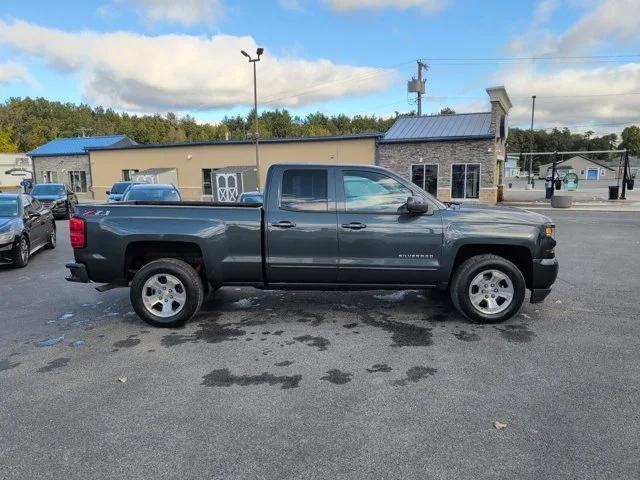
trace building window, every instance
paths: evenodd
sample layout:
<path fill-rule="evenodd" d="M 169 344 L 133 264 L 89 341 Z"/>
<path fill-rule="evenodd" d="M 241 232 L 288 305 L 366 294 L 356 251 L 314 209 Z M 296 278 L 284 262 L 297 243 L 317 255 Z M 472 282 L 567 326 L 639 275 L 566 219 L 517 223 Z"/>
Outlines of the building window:
<path fill-rule="evenodd" d="M 69 183 L 72 191 L 76 193 L 87 193 L 86 171 L 69 171 Z"/>
<path fill-rule="evenodd" d="M 479 199 L 480 181 L 480 164 L 452 164 L 451 198 L 460 199 Z"/>
<path fill-rule="evenodd" d="M 284 171 L 282 181 L 280 207 L 284 209 L 301 211 L 328 212 L 328 187 L 327 170 L 302 169 L 298 170 L 293 169 Z"/>
<path fill-rule="evenodd" d="M 213 196 L 213 190 L 211 186 L 215 184 L 214 179 L 214 172 L 219 169 L 202 169 L 202 189 L 203 195 L 209 196 Z"/>
<path fill-rule="evenodd" d="M 427 192 L 434 196 L 437 196 L 438 178 L 438 164 L 415 164 L 411 166 L 411 178 L 412 182 Z"/>
<path fill-rule="evenodd" d="M 382 213 L 398 213 L 399 209 L 407 203 L 407 199 L 414 194 L 409 189 L 396 180 L 383 174 L 374 172 L 356 171 L 345 171 L 343 175 L 346 211 L 352 211 Z"/>
<path fill-rule="evenodd" d="M 139 170 L 135 169 L 124 169 L 126 170 L 122 170 L 122 177 L 123 181 L 132 181 L 133 177 L 133 175 L 139 172 Z"/>
<path fill-rule="evenodd" d="M 42 173 L 42 177 L 43 183 L 56 183 L 58 182 L 58 178 L 57 171 L 43 171 Z"/>

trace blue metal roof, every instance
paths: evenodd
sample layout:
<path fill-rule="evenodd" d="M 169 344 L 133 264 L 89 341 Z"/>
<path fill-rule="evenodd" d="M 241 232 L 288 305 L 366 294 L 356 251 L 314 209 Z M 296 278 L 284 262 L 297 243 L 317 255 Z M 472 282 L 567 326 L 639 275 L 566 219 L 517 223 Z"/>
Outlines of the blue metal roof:
<path fill-rule="evenodd" d="M 493 138 L 496 133 L 491 131 L 491 112 L 442 115 L 399 117 L 380 142 L 385 143 L 419 141 L 454 140 L 459 139 L 476 139 Z"/>
<path fill-rule="evenodd" d="M 28 155 L 33 156 L 76 155 L 83 154 L 87 154 L 86 149 L 98 147 L 108 147 L 113 146 L 119 143 L 129 144 L 134 143 L 125 135 L 119 135 L 96 136 L 86 137 L 81 137 L 59 138 L 53 140 L 31 151 Z"/>

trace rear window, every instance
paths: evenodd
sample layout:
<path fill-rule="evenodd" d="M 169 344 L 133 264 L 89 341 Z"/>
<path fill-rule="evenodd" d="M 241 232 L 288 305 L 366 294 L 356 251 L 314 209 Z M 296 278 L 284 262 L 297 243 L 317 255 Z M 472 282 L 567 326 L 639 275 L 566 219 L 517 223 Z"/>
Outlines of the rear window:
<path fill-rule="evenodd" d="M 282 183 L 280 203 L 281 208 L 285 209 L 303 211 L 325 212 L 328 211 L 328 179 L 326 170 L 305 169 L 295 170 L 284 171 Z"/>
<path fill-rule="evenodd" d="M 112 188 L 111 191 L 112 194 L 119 194 L 117 195 L 124 193 L 124 192 L 129 185 L 129 183 L 123 182 L 119 183 L 115 183 Z"/>
<path fill-rule="evenodd" d="M 124 200 L 129 201 L 147 200 L 148 201 L 180 201 L 179 193 L 173 189 L 149 189 L 139 188 L 141 189 L 132 188 L 127 194 Z"/>

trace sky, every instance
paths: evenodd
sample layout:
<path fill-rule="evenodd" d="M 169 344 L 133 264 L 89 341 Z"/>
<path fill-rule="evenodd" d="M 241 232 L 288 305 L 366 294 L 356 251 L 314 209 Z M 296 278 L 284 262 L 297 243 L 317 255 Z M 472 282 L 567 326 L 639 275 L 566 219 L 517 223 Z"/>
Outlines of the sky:
<path fill-rule="evenodd" d="M 512 126 L 528 127 L 531 117 L 531 95 L 536 95 L 536 128 L 568 127 L 575 131 L 618 132 L 628 124 L 640 123 L 640 0 L 199 0 L 0 0 L 0 101 L 17 96 L 40 96 L 51 100 L 98 105 L 132 113 L 164 113 L 171 111 L 194 116 L 198 121 L 215 123 L 226 115 L 246 114 L 253 105 L 253 69 L 240 50 L 254 54 L 258 46 L 266 50 L 257 66 L 259 108 L 286 108 L 299 116 L 318 111 L 329 114 L 388 116 L 416 110 L 414 95 L 408 95 L 406 82 L 416 73 L 416 59 L 423 59 L 428 65 L 423 113 L 436 113 L 446 105 L 459 112 L 488 111 L 487 87 L 504 84 L 514 106 L 509 119 Z"/>

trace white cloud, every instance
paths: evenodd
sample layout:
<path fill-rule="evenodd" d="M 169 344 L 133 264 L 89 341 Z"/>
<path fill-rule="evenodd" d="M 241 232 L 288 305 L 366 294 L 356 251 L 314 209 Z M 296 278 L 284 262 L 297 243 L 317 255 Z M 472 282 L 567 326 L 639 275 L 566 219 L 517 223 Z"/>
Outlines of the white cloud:
<path fill-rule="evenodd" d="M 80 73 L 84 97 L 92 103 L 133 111 L 153 111 L 226 108 L 239 105 L 253 105 L 253 82 L 252 69 L 239 50 L 255 51 L 257 45 L 254 39 L 248 36 L 215 35 L 210 37 L 179 35 L 146 36 L 127 32 L 100 33 L 91 31 L 73 33 L 38 26 L 22 21 L 7 23 L 0 21 L 0 43 L 5 43 L 24 54 L 40 58 L 63 73 Z M 370 93 L 387 88 L 397 77 L 396 71 L 386 69 L 335 64 L 329 60 L 309 60 L 271 55 L 267 50 L 258 66 L 259 101 L 264 105 L 293 107 L 348 96 Z"/>
<path fill-rule="evenodd" d="M 514 104 L 511 114 L 513 125 L 528 125 L 531 113 L 531 95 L 537 95 L 536 108 L 536 125 L 544 127 L 586 125 L 604 123 L 619 123 L 637 121 L 640 108 L 640 95 L 629 95 L 640 91 L 640 63 L 619 63 L 578 65 L 565 63 L 560 58 L 558 63 L 540 63 L 526 66 L 518 65 L 505 66 L 497 72 L 492 81 L 505 84 Z M 552 0 L 541 0 L 534 11 L 529 29 L 523 34 L 512 38 L 507 45 L 508 50 L 521 56 L 547 56 L 556 57 L 615 53 L 614 46 L 619 45 L 630 47 L 640 42 L 640 19 L 633 13 L 637 8 L 638 0 L 573 0 L 574 5 L 585 10 L 584 14 L 563 32 L 551 33 L 545 24 L 559 4 Z M 615 131 L 624 128 L 612 125 L 608 129 Z M 580 58 L 568 61 L 581 62 Z"/>
<path fill-rule="evenodd" d="M 282 8 L 289 10 L 297 11 L 301 11 L 302 9 L 302 5 L 301 5 L 299 0 L 279 0 L 279 3 Z"/>
<path fill-rule="evenodd" d="M 547 48 L 561 54 L 567 54 L 588 51 L 608 43 L 618 44 L 631 39 L 637 39 L 640 32 L 640 16 L 638 16 L 638 0 L 605 0 L 587 13 L 565 33 L 553 41 Z"/>
<path fill-rule="evenodd" d="M 25 68 L 21 65 L 13 63 L 5 63 L 0 65 L 0 85 L 5 85 L 17 83 L 26 83 L 31 82 L 31 78 L 29 74 Z"/>
<path fill-rule="evenodd" d="M 537 95 L 535 116 L 537 125 L 544 126 L 585 125 L 611 122 L 616 123 L 637 121 L 640 108 L 640 72 L 640 63 L 630 63 L 623 65 L 578 69 L 569 68 L 547 72 L 539 72 L 532 68 L 523 68 L 509 71 L 503 78 L 509 94 L 513 98 L 514 107 L 511 113 L 513 125 L 525 125 L 529 123 L 531 112 L 531 95 Z"/>
<path fill-rule="evenodd" d="M 212 24 L 220 18 L 224 11 L 222 0 L 113 0 L 116 4 L 121 5 L 134 7 L 142 18 L 148 23 L 152 24 L 164 22 L 182 24 L 180 25 L 189 26 L 202 23 L 208 24 Z"/>
<path fill-rule="evenodd" d="M 443 8 L 447 0 L 325 0 L 329 7 L 340 12 L 345 12 L 363 9 L 401 9 L 418 8 L 427 13 L 435 13 Z"/>

